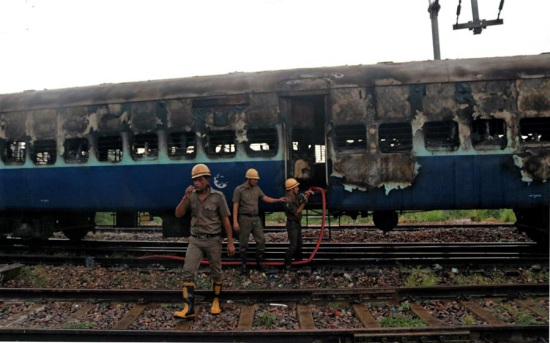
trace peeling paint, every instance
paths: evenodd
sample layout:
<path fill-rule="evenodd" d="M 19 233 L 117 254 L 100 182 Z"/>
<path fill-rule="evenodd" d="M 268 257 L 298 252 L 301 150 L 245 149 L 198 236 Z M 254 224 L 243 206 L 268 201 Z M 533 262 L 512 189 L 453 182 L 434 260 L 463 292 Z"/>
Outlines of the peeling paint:
<path fill-rule="evenodd" d="M 375 156 L 360 154 L 347 154 L 345 155 L 335 156 L 333 160 L 333 168 L 335 172 L 344 175 L 344 183 L 353 184 L 357 186 L 366 188 L 379 187 L 385 184 L 394 182 L 405 184 L 410 184 L 416 175 L 416 169 L 414 159 L 406 154 L 387 154 Z"/>
<path fill-rule="evenodd" d="M 400 183 L 402 184 L 397 183 L 393 183 L 389 184 L 390 183 L 386 183 L 382 186 L 384 186 L 386 196 L 393 190 L 403 189 L 412 185 L 411 183 Z"/>

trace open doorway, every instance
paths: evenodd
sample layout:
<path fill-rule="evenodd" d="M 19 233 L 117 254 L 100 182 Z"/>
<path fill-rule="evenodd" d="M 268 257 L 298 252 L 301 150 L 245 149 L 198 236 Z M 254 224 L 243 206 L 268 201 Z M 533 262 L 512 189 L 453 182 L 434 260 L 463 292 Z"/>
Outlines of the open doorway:
<path fill-rule="evenodd" d="M 302 185 L 301 189 L 306 189 L 312 186 L 322 187 L 326 187 L 326 159 L 325 120 L 326 108 L 324 95 L 317 95 L 315 96 L 291 97 L 287 99 L 287 107 L 289 116 L 287 134 L 289 144 L 288 177 L 295 177 Z"/>

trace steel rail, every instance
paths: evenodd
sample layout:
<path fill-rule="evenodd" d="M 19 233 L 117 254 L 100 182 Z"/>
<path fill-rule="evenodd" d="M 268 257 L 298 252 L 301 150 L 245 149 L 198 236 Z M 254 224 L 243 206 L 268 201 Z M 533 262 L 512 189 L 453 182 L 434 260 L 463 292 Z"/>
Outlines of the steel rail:
<path fill-rule="evenodd" d="M 390 341 L 429 342 L 471 342 L 476 339 L 488 340 L 495 339 L 502 341 L 513 336 L 516 342 L 531 341 L 535 338 L 548 337 L 548 325 L 512 325 L 492 324 L 480 326 L 460 326 L 450 328 L 431 324 L 427 327 L 417 328 L 394 328 L 366 327 L 355 329 L 341 329 L 329 330 L 325 329 L 271 330 L 199 331 L 166 330 L 160 331 L 117 329 L 101 330 L 85 329 L 39 329 L 16 327 L 0 327 L 0 340 L 37 341 L 189 341 L 203 342 L 232 341 L 255 342 L 259 339 L 264 342 L 305 341 L 332 342 L 336 341 L 357 342 L 386 342 Z M 447 286 L 402 288 L 326 289 L 245 291 L 235 290 L 224 290 L 224 299 L 230 299 L 234 301 L 291 302 L 310 303 L 314 301 L 330 301 L 341 300 L 354 302 L 410 299 L 414 302 L 423 299 L 443 299 L 497 297 L 505 298 L 522 296 L 539 297 L 548 297 L 548 283 L 539 285 L 492 285 L 470 286 Z M 80 301 L 85 300 L 147 303 L 152 302 L 169 302 L 180 301 L 180 291 L 164 290 L 87 290 L 55 289 L 24 289 L 0 288 L 0 298 L 24 301 L 43 299 L 66 301 Z M 207 297 L 210 292 L 198 290 L 198 298 Z"/>

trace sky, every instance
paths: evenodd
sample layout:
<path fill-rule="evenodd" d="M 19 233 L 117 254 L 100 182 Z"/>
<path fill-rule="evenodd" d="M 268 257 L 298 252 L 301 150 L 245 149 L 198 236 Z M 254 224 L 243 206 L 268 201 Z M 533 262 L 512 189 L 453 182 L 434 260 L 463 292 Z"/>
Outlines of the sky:
<path fill-rule="evenodd" d="M 0 0 L 0 94 L 103 84 L 164 79 L 194 76 L 285 69 L 430 60 L 434 58 L 431 21 L 428 11 L 429 0 L 126 0 Z M 453 30 L 459 0 L 440 0 L 441 9 L 438 16 L 441 59 L 450 59 L 538 54 L 550 51 L 550 0 L 506 0 L 500 18 L 504 20 L 504 25 L 489 26 L 477 36 L 467 29 Z M 489 20 L 497 19 L 500 0 L 478 0 L 479 18 Z M 462 7 L 458 23 L 465 23 L 472 20 L 471 0 L 462 0 Z"/>

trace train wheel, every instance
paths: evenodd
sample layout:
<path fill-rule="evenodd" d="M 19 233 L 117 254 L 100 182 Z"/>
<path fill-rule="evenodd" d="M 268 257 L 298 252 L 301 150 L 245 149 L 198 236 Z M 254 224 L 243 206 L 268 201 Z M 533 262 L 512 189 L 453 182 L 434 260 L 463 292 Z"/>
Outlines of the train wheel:
<path fill-rule="evenodd" d="M 373 221 L 376 227 L 380 229 L 386 233 L 390 231 L 396 227 L 398 222 L 398 215 L 396 211 L 390 210 L 383 211 L 373 211 Z"/>
<path fill-rule="evenodd" d="M 78 229 L 72 229 L 63 231 L 64 235 L 69 239 L 73 241 L 77 241 L 80 240 L 85 237 L 90 230 L 86 228 L 80 228 Z"/>
<path fill-rule="evenodd" d="M 550 215 L 547 207 L 543 208 L 519 209 L 514 209 L 517 220 L 515 224 L 519 230 L 525 232 L 529 238 L 541 245 L 549 246 L 549 234 L 550 228 L 549 219 Z"/>

